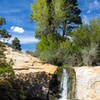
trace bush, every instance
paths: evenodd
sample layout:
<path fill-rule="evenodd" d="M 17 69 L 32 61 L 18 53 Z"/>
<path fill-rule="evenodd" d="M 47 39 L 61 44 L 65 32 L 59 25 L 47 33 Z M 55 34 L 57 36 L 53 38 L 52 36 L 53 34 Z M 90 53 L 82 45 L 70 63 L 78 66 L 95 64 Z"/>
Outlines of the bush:
<path fill-rule="evenodd" d="M 93 43 L 92 42 L 90 47 L 85 47 L 81 50 L 83 62 L 83 65 L 88 66 L 88 65 L 91 66 L 95 66 L 96 64 L 96 53 L 97 45 Z"/>
<path fill-rule="evenodd" d="M 100 43 L 98 43 L 96 50 L 96 63 L 99 67 L 100 65 Z"/>
<path fill-rule="evenodd" d="M 57 39 L 62 37 L 58 36 L 57 37 L 52 35 L 48 35 L 47 37 L 42 37 L 41 40 L 37 45 L 37 49 L 40 53 L 39 59 L 40 58 L 42 60 L 47 62 L 48 63 L 49 63 L 60 66 L 61 65 L 63 64 L 63 60 L 62 56 L 63 56 L 61 52 L 60 51 L 59 47 L 62 40 L 59 41 L 59 39 Z"/>
<path fill-rule="evenodd" d="M 27 50 L 26 53 L 32 56 L 34 56 L 33 51 L 29 50 Z"/>
<path fill-rule="evenodd" d="M 0 79 L 4 79 L 2 80 L 9 79 L 13 79 L 14 75 L 14 72 L 11 66 L 4 60 L 0 62 Z"/>
<path fill-rule="evenodd" d="M 73 66 L 78 65 L 80 62 L 81 61 L 80 52 L 77 51 L 79 51 L 76 45 L 72 44 L 71 41 L 66 38 L 67 39 L 62 40 L 62 38 L 58 37 L 61 39 L 59 40 L 57 40 L 53 37 L 55 36 L 50 35 L 46 38 L 47 37 L 43 37 L 39 43 L 37 45 L 37 49 L 40 53 L 39 59 L 40 58 L 42 60 L 47 62 L 48 63 L 53 64 L 59 66 L 63 66 L 61 65 L 67 64 Z"/>
<path fill-rule="evenodd" d="M 1 42 L 0 43 L 0 59 L 4 59 L 5 57 L 4 53 L 5 49 L 5 44 Z"/>

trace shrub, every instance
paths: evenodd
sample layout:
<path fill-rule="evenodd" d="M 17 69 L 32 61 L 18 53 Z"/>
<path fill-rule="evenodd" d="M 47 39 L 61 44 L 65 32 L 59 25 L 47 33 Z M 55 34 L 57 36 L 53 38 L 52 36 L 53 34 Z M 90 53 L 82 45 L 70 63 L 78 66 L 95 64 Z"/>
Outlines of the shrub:
<path fill-rule="evenodd" d="M 16 36 L 13 41 L 12 39 L 12 48 L 16 50 L 21 51 L 21 46 L 20 41 Z"/>
<path fill-rule="evenodd" d="M 83 65 L 89 66 L 87 65 L 91 66 L 95 66 L 96 64 L 96 53 L 97 45 L 93 43 L 92 42 L 90 47 L 85 47 L 81 50 L 83 62 Z"/>
<path fill-rule="evenodd" d="M 96 49 L 96 63 L 99 67 L 100 65 L 100 43 L 99 43 Z"/>
<path fill-rule="evenodd" d="M 27 50 L 26 53 L 32 56 L 34 56 L 33 51 L 29 50 Z"/>
<path fill-rule="evenodd" d="M 14 72 L 11 66 L 4 60 L 0 62 L 0 79 L 4 79 L 2 80 L 9 79 L 13 79 L 14 75 Z"/>
<path fill-rule="evenodd" d="M 64 61 L 62 60 L 64 60 L 63 57 L 63 53 L 60 52 L 63 52 L 59 50 L 61 49 L 59 48 L 61 44 L 60 44 L 62 40 L 60 36 L 58 35 L 59 36 L 53 35 L 55 36 L 51 35 L 46 36 L 48 37 L 42 37 L 41 40 L 37 45 L 37 49 L 40 53 L 39 59 L 40 58 L 42 60 L 47 62 L 48 63 L 49 63 L 60 66 L 61 65 L 62 65 Z"/>
<path fill-rule="evenodd" d="M 63 39 L 59 37 L 59 36 L 57 37 L 61 39 L 59 40 L 60 39 L 57 40 L 53 37 L 55 36 L 50 35 L 46 38 L 47 37 L 43 37 L 39 43 L 37 45 L 37 49 L 40 53 L 39 59 L 40 58 L 42 60 L 48 62 L 46 63 L 50 63 L 56 65 L 61 66 L 65 64 L 71 65 L 74 66 L 79 64 L 81 60 L 80 53 L 80 52 L 76 45 L 72 44 L 70 40 L 67 38 Z"/>

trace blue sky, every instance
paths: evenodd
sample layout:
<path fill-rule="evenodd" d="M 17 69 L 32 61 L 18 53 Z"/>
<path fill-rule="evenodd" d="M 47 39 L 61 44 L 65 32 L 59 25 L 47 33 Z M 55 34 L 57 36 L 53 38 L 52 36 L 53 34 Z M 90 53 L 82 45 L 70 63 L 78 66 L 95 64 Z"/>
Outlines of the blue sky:
<path fill-rule="evenodd" d="M 11 41 L 14 37 L 18 37 L 20 39 L 23 51 L 30 50 L 34 50 L 36 47 L 36 45 L 38 41 L 34 36 L 35 32 L 34 34 L 34 31 L 37 26 L 36 23 L 30 23 L 30 15 L 31 13 L 30 8 L 30 4 L 33 3 L 33 0 L 0 0 L 0 16 L 6 18 L 7 23 L 8 24 L 4 26 L 12 36 Z M 81 16 L 82 18 L 84 23 L 88 23 L 90 19 L 100 17 L 100 0 L 78 0 L 79 7 L 82 11 Z"/>

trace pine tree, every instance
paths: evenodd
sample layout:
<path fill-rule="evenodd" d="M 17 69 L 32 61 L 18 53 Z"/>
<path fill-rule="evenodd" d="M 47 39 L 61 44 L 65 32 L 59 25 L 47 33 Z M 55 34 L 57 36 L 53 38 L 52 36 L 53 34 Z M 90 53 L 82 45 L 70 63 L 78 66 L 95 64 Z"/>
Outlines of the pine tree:
<path fill-rule="evenodd" d="M 6 22 L 5 18 L 1 18 L 0 16 L 0 62 L 2 58 L 3 60 L 5 57 L 4 53 L 5 49 L 5 45 L 2 41 L 2 40 L 5 41 L 5 40 L 10 38 L 12 36 L 10 35 L 9 34 L 6 29 L 2 29 L 2 26 L 6 24 Z"/>
<path fill-rule="evenodd" d="M 21 46 L 20 41 L 16 36 L 13 41 L 12 39 L 12 49 L 13 47 L 16 51 L 17 50 L 21 51 Z"/>
<path fill-rule="evenodd" d="M 1 18 L 0 16 L 0 39 L 4 41 L 5 43 L 5 40 L 11 38 L 11 36 L 7 31 L 6 29 L 2 29 L 1 27 L 5 24 L 6 24 L 6 22 L 5 18 Z"/>

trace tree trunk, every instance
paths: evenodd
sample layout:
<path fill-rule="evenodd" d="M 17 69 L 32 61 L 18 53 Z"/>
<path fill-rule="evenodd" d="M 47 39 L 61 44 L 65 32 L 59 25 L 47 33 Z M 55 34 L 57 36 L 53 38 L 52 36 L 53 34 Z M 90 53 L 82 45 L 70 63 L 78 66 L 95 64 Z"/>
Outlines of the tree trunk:
<path fill-rule="evenodd" d="M 62 36 L 64 37 L 64 36 L 66 32 L 66 20 L 64 23 L 63 32 Z"/>

